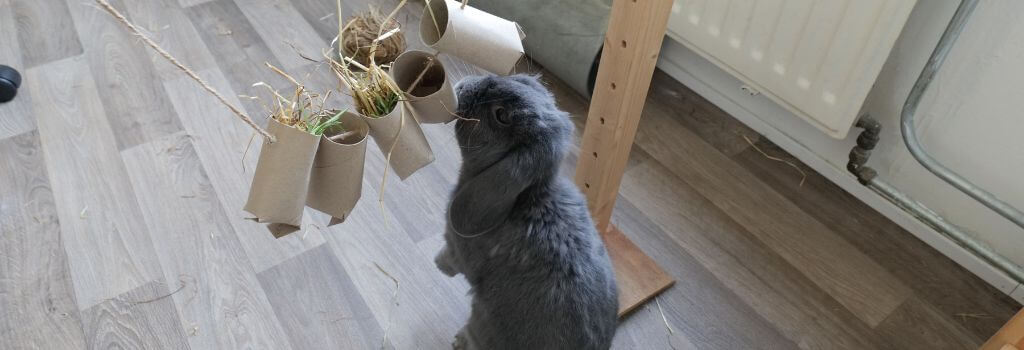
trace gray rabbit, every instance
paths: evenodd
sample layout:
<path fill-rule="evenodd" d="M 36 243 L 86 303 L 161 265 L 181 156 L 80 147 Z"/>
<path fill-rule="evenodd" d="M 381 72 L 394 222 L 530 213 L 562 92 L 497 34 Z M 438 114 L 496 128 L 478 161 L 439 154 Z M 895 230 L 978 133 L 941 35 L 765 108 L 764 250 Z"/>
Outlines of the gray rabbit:
<path fill-rule="evenodd" d="M 461 171 L 449 208 L 446 245 L 434 260 L 439 269 L 450 277 L 462 272 L 471 286 L 472 309 L 468 324 L 455 336 L 455 349 L 609 349 L 617 324 L 617 290 L 609 257 L 590 217 L 584 197 L 573 183 L 559 175 L 559 165 L 571 143 L 573 127 L 568 114 L 558 109 L 551 93 L 533 76 L 516 75 L 507 77 L 468 77 L 455 87 L 459 97 L 458 114 L 465 118 L 458 121 L 455 128 L 463 159 Z"/>

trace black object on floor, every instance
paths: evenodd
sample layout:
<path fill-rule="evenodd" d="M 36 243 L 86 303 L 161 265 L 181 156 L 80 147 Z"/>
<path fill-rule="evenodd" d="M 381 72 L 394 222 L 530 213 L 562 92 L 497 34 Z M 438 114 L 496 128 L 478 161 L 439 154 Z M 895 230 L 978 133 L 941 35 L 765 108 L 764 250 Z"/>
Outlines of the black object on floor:
<path fill-rule="evenodd" d="M 0 65 L 0 103 L 8 102 L 14 98 L 21 83 L 21 77 L 18 71 L 11 67 L 4 65 Z"/>

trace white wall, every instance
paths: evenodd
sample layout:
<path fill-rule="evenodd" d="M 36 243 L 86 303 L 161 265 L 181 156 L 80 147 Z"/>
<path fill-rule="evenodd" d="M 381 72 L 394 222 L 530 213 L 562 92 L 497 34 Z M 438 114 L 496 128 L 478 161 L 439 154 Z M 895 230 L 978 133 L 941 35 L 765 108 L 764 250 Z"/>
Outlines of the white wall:
<path fill-rule="evenodd" d="M 1024 10 L 1024 0 L 986 0 L 981 2 L 936 80 L 924 98 L 916 120 L 921 140 L 932 155 L 962 175 L 1019 208 L 1024 208 L 1024 21 L 1018 21 Z M 920 0 L 866 102 L 863 109 L 884 124 L 882 140 L 869 163 L 887 180 L 990 245 L 998 252 L 1024 266 L 1024 231 L 940 180 L 919 165 L 906 151 L 899 133 L 899 112 L 909 90 L 959 2 L 955 0 Z M 857 196 L 1005 292 L 1012 293 L 1017 286 L 1005 276 L 994 271 L 926 227 L 912 220 L 893 206 L 883 202 L 872 192 L 863 190 L 846 174 L 845 166 L 856 132 L 845 140 L 833 140 L 761 96 L 744 95 L 739 89 L 740 83 L 698 56 L 676 43 L 667 40 L 660 67 L 769 138 Z"/>

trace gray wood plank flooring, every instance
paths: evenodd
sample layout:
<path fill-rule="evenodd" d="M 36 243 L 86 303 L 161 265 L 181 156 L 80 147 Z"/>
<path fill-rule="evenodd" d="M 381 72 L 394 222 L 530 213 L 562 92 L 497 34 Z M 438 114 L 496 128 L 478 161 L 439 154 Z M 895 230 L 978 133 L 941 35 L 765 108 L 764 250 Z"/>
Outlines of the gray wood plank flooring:
<path fill-rule="evenodd" d="M 761 316 L 775 324 L 788 325 L 779 329 L 791 339 L 804 339 L 807 348 L 861 349 L 868 348 L 870 330 L 827 294 L 814 286 L 813 282 L 775 254 L 764 254 L 771 250 L 695 190 L 673 176 L 669 170 L 656 162 L 647 162 L 629 171 L 623 186 L 624 197 L 636 204 L 641 212 L 648 213 L 663 231 L 749 305 Z"/>
<path fill-rule="evenodd" d="M 119 23 L 104 11 L 85 5 L 79 0 L 66 0 L 77 10 L 72 12 L 75 26 L 80 33 L 89 33 L 82 36 L 85 57 L 97 86 L 97 91 L 106 111 L 106 115 L 119 149 L 123 150 L 161 136 L 181 131 L 181 124 L 176 116 L 145 46 L 141 43 Z M 122 12 L 127 12 L 122 0 L 113 0 L 109 2 Z"/>
<path fill-rule="evenodd" d="M 748 173 L 740 171 L 741 167 L 724 156 L 687 129 L 679 127 L 670 114 L 648 113 L 638 131 L 636 144 L 682 178 L 715 205 L 727 211 L 732 218 L 825 290 L 869 325 L 875 326 L 910 295 L 910 290 L 876 263 L 782 196 Z"/>
<path fill-rule="evenodd" d="M 73 25 L 68 6 L 62 1 L 14 0 L 6 0 L 7 4 L 0 3 L 0 7 L 8 7 L 12 8 L 17 29 L 17 36 L 21 51 L 24 65 L 30 68 L 49 62 L 81 54 L 83 50 L 79 37 L 79 33 Z M 6 41 L 4 45 L 10 44 Z"/>
<path fill-rule="evenodd" d="M 104 301 L 83 311 L 83 326 L 88 348 L 94 349 L 190 349 L 186 339 L 186 335 L 172 301 L 168 296 L 186 291 L 180 283 L 168 284 L 161 280 L 152 281 L 119 296 Z"/>
<path fill-rule="evenodd" d="M 218 166 L 205 166 L 211 183 L 216 190 L 229 221 L 234 227 L 240 243 L 255 271 L 262 271 L 303 252 L 324 243 L 323 235 L 317 229 L 302 235 L 290 235 L 277 240 L 268 233 L 264 225 L 245 219 L 252 216 L 242 210 L 248 195 L 252 172 L 256 165 L 258 152 L 262 144 L 250 128 L 236 119 L 237 117 L 209 96 L 186 76 L 166 82 L 167 89 L 170 93 L 175 109 L 188 134 L 192 136 L 196 146 L 196 151 L 203 164 L 218 164 Z M 200 72 L 210 84 L 234 101 L 231 91 L 222 75 L 214 70 Z M 305 215 L 305 222 L 310 224 L 313 216 Z M 247 146 L 251 148 L 247 155 L 245 150 Z"/>
<path fill-rule="evenodd" d="M 383 341 L 383 330 L 364 301 L 363 296 L 353 284 L 346 271 L 327 245 L 322 245 L 306 253 L 284 262 L 259 274 L 260 285 L 265 289 L 277 316 L 284 326 L 287 337 L 293 349 L 367 349 L 380 346 Z M 381 347 L 390 348 L 390 342 Z"/>
<path fill-rule="evenodd" d="M 22 72 L 26 71 L 22 58 L 22 51 L 19 44 L 16 17 L 13 6 L 11 6 L 11 0 L 0 0 L 0 44 L 0 63 L 14 68 Z M 0 139 L 24 133 L 35 129 L 35 120 L 31 112 L 31 99 L 26 96 L 30 93 L 25 89 L 20 89 L 18 93 L 20 97 L 5 104 L 0 109 Z"/>
<path fill-rule="evenodd" d="M 76 301 L 52 191 L 45 166 L 38 133 L 31 132 L 0 141 L 0 182 L 5 187 L 0 202 L 0 257 L 0 307 L 6 317 L 0 317 L 0 348 L 8 349 L 23 348 L 55 349 L 64 348 L 82 348 L 84 344 L 80 315 Z"/>
<path fill-rule="evenodd" d="M 188 340 L 191 347 L 199 349 L 229 349 L 246 348 L 287 349 L 286 334 L 277 320 L 251 266 L 245 256 L 237 236 L 197 155 L 191 137 L 183 133 L 163 137 L 122 152 L 132 185 L 136 190 L 141 211 L 150 233 L 163 269 L 163 278 L 168 281 L 183 281 L 187 288 L 173 297 L 174 305 L 181 317 L 182 327 L 191 333 Z"/>
<path fill-rule="evenodd" d="M 318 349 L 446 349 L 469 315 L 469 287 L 463 278 L 447 278 L 433 267 L 433 257 L 443 244 L 445 204 L 458 173 L 460 156 L 450 124 L 423 126 L 437 160 L 404 182 L 384 171 L 385 157 L 373 143 L 369 143 L 362 200 L 344 224 L 327 227 L 327 216 L 307 209 L 303 230 L 277 240 L 242 211 L 261 142 L 252 131 L 195 84 L 153 54 L 102 11 L 73 0 L 0 0 L 0 63 L 19 67 L 27 78 L 16 101 L 0 105 L 0 323 L 0 348 Z M 657 71 L 612 220 L 678 281 L 676 285 L 620 322 L 613 349 L 973 349 L 1021 307 L 665 74 Z M 266 96 L 251 84 L 262 80 L 282 90 L 290 89 L 285 79 L 265 69 L 264 62 L 286 69 L 310 86 L 323 90 L 337 85 L 322 66 L 299 57 L 291 45 L 314 58 L 336 33 L 333 0 L 116 0 L 112 3 L 231 100 L 264 124 L 266 113 L 260 103 L 237 95 Z M 586 119 L 587 101 L 528 60 L 516 70 L 541 75 L 581 131 Z M 376 5 L 386 11 L 398 0 L 343 0 L 347 16 Z M 397 16 L 406 28 L 416 28 L 423 4 L 411 1 Z M 453 80 L 480 71 L 454 58 L 441 56 Z M 745 141 L 744 135 L 767 153 L 792 161 L 808 174 L 805 184 L 790 166 L 765 158 Z M 563 162 L 562 175 L 573 176 L 577 149 Z M 416 32 L 406 32 L 410 48 L 425 49 Z M 349 97 L 336 93 L 338 105 L 350 105 Z"/>
<path fill-rule="evenodd" d="M 97 87 L 83 55 L 30 68 L 27 73 L 28 86 L 33 96 L 47 97 L 32 99 L 47 170 L 52 187 L 63 240 L 68 259 L 79 309 L 83 309 L 136 288 L 159 277 L 159 263 L 154 254 L 154 248 L 141 217 L 135 195 L 131 187 L 115 142 L 114 131 L 104 118 L 107 114 L 99 96 Z"/>
<path fill-rule="evenodd" d="M 133 23 L 148 29 L 152 36 L 151 38 L 163 48 L 169 52 L 173 52 L 177 60 L 194 70 L 203 70 L 216 67 L 216 61 L 205 46 L 194 44 L 200 37 L 186 13 L 184 9 L 171 1 L 124 1 L 125 13 Z M 146 52 L 152 59 L 154 69 L 159 77 L 163 80 L 175 79 L 183 76 L 179 70 L 153 50 L 146 48 Z"/>
<path fill-rule="evenodd" d="M 990 334 L 992 329 L 998 329 L 1005 320 L 1013 316 L 1017 303 L 1008 297 L 998 293 L 992 294 L 991 288 L 984 284 L 968 283 L 949 289 L 949 280 L 974 280 L 972 274 L 913 236 L 851 195 L 821 176 L 809 176 L 803 186 L 799 186 L 801 176 L 787 165 L 764 157 L 752 148 L 734 156 L 735 160 L 760 178 L 773 188 L 869 256 L 914 290 L 917 298 L 925 300 L 945 314 L 982 314 L 988 316 L 974 319 L 954 318 L 956 322 L 982 338 Z M 766 140 L 755 143 L 764 151 L 798 165 L 807 173 L 813 174 L 813 170 Z M 992 295 L 984 298 L 976 297 L 985 294 Z"/>

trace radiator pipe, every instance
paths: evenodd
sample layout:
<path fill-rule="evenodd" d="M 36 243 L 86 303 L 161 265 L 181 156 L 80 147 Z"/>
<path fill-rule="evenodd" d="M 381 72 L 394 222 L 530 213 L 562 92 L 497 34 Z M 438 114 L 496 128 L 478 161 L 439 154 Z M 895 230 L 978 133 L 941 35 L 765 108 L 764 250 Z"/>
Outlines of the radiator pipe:
<path fill-rule="evenodd" d="M 937 176 L 1024 229 L 1024 213 L 1005 202 L 956 173 L 937 161 L 925 151 L 917 136 L 914 121 L 914 116 L 925 92 L 939 70 L 957 38 L 962 31 L 968 18 L 977 5 L 978 0 L 963 0 L 953 17 L 926 65 L 922 71 L 911 91 L 904 105 L 901 115 L 901 130 L 904 141 L 912 156 L 923 166 Z"/>
<path fill-rule="evenodd" d="M 979 0 L 962 0 L 908 96 L 901 113 L 901 132 L 905 143 L 912 156 L 927 169 L 937 176 L 1024 229 L 1024 213 L 1003 201 L 944 166 L 926 152 L 917 137 L 913 118 L 924 94 L 948 55 L 954 43 L 962 32 L 967 20 L 978 4 Z M 877 171 L 866 165 L 872 150 L 877 144 L 882 125 L 868 115 L 860 117 L 856 125 L 864 130 L 857 139 L 857 144 L 851 151 L 847 168 L 860 182 L 924 223 L 931 227 L 981 259 L 1001 270 L 1019 283 L 1024 283 L 1024 269 L 973 237 L 960 227 L 947 221 L 943 217 L 877 176 Z"/>

